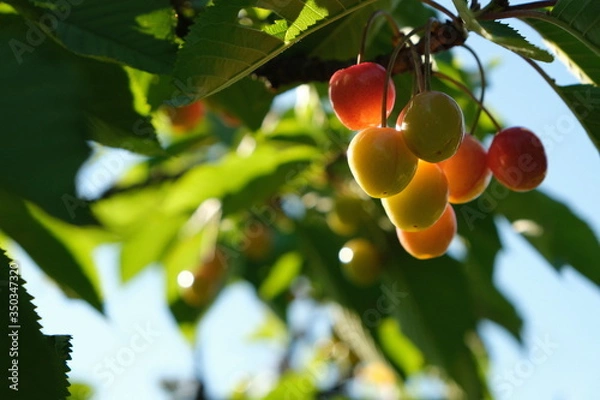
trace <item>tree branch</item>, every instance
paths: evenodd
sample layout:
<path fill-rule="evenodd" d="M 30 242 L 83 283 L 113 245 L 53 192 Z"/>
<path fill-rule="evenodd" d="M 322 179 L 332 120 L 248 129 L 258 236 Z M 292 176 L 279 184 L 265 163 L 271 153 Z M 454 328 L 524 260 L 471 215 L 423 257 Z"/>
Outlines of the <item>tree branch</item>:
<path fill-rule="evenodd" d="M 274 90 L 287 86 L 311 82 L 327 82 L 335 71 L 355 64 L 355 59 L 343 60 L 323 60 L 319 58 L 296 55 L 287 56 L 283 55 L 274 59 L 256 70 L 253 75 L 259 79 L 264 80 L 268 87 Z M 443 23 L 436 21 L 432 24 L 430 50 L 431 54 L 441 52 L 463 44 L 466 39 L 466 32 L 460 27 L 450 21 Z M 412 70 L 414 65 L 410 49 L 406 46 L 399 53 L 391 73 L 398 74 Z M 390 54 L 377 56 L 373 61 L 385 67 L 389 62 Z M 425 53 L 425 41 L 422 37 L 415 47 L 420 57 Z"/>

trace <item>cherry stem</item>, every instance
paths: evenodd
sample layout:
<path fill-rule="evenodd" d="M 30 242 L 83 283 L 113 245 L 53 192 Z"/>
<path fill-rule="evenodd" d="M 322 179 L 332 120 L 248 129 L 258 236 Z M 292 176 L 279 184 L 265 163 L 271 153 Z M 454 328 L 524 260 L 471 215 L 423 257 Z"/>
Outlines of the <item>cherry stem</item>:
<path fill-rule="evenodd" d="M 424 29 L 424 27 L 418 27 L 411 30 L 408 34 L 404 35 L 400 41 L 396 46 L 393 51 L 390 57 L 386 70 L 386 75 L 384 83 L 382 105 L 381 121 L 381 125 L 384 129 L 387 125 L 387 104 L 388 82 L 391 80 L 392 72 L 397 57 L 400 51 L 406 44 L 410 37 Z"/>
<path fill-rule="evenodd" d="M 529 3 L 520 4 L 506 7 L 506 10 L 532 10 L 550 7 L 556 6 L 557 0 L 551 0 L 549 1 L 540 1 Z"/>
<path fill-rule="evenodd" d="M 492 123 L 495 127 L 497 131 L 500 131 L 502 127 L 493 116 L 489 110 L 481 103 L 479 101 L 469 88 L 462 83 L 455 79 L 439 71 L 436 71 L 432 73 L 439 78 L 446 80 L 454 84 L 466 94 L 472 98 L 487 115 L 490 119 Z"/>
<path fill-rule="evenodd" d="M 426 24 L 425 43 L 424 63 L 425 71 L 424 79 L 425 81 L 425 91 L 429 91 L 431 88 L 430 79 L 431 81 L 431 32 L 433 24 L 436 20 L 434 18 L 430 18 Z"/>
<path fill-rule="evenodd" d="M 554 79 L 549 76 L 537 63 L 527 57 L 521 56 L 527 63 L 531 65 L 552 88 L 558 93 L 560 93 L 559 88 Z"/>
<path fill-rule="evenodd" d="M 422 76 L 423 71 L 423 67 L 421 57 L 417 52 L 415 45 L 413 44 L 411 40 L 408 40 L 409 47 L 411 52 L 411 59 L 412 57 L 415 73 L 415 80 L 417 84 L 416 87 L 416 93 L 420 93 L 425 91 L 425 84 L 423 74 Z M 414 86 L 413 89 L 414 92 Z"/>
<path fill-rule="evenodd" d="M 421 0 L 422 3 L 426 4 L 435 9 L 439 11 L 449 17 L 453 22 L 455 24 L 459 26 L 462 25 L 462 20 L 448 9 L 434 1 L 435 0 Z"/>
<path fill-rule="evenodd" d="M 477 54 L 472 48 L 464 44 L 461 46 L 471 53 L 476 61 L 480 76 L 481 93 L 479 99 L 478 105 L 484 104 L 485 93 L 486 85 L 485 72 L 482 64 L 480 59 Z M 481 107 L 478 107 L 475 116 L 473 124 L 470 131 L 470 134 L 473 135 L 479 122 L 480 117 L 482 109 Z"/>
<path fill-rule="evenodd" d="M 361 40 L 359 52 L 357 58 L 357 64 L 360 64 L 363 60 L 366 47 L 366 39 L 369 31 L 375 19 L 380 16 L 384 16 L 388 22 L 394 33 L 394 38 L 398 38 L 400 35 L 400 31 L 399 27 L 396 22 L 393 18 L 391 14 L 384 10 L 378 10 L 371 14 L 363 30 Z"/>

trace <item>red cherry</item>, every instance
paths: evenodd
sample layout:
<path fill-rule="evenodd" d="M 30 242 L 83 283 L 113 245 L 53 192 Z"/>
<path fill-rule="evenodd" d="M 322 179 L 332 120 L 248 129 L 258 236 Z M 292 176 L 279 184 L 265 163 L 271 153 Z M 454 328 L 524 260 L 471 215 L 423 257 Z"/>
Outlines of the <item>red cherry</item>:
<path fill-rule="evenodd" d="M 360 130 L 372 126 L 379 126 L 381 122 L 381 115 L 384 84 L 386 77 L 386 70 L 379 64 L 368 62 L 364 62 L 335 72 L 329 80 L 329 96 L 334 112 L 342 123 L 348 128 L 354 130 Z M 390 78 L 388 85 L 386 108 L 388 117 L 393 108 L 395 99 L 395 87 Z"/>
<path fill-rule="evenodd" d="M 520 127 L 513 127 L 502 130 L 496 134 L 488 151 L 488 165 L 494 176 L 498 181 L 510 189 L 516 191 L 529 191 L 539 186 L 544 179 L 547 171 L 547 159 L 543 145 L 538 137 L 528 129 Z"/>

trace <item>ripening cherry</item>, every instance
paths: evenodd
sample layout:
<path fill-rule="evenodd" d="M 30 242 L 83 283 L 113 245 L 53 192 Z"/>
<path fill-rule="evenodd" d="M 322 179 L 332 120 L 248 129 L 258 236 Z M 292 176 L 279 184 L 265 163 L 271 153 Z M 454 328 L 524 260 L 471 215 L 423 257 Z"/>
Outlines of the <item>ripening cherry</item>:
<path fill-rule="evenodd" d="M 428 259 L 442 256 L 447 250 L 457 231 L 457 223 L 455 213 L 451 205 L 447 204 L 442 216 L 430 227 L 424 230 L 416 232 L 408 232 L 396 228 L 396 232 L 400 243 L 407 252 L 417 259 Z"/>
<path fill-rule="evenodd" d="M 202 101 L 197 101 L 181 107 L 173 107 L 169 106 L 165 108 L 171 121 L 171 125 L 174 133 L 181 134 L 192 130 L 203 118 L 205 114 L 205 107 Z"/>
<path fill-rule="evenodd" d="M 387 215 L 396 227 L 410 232 L 423 230 L 433 225 L 441 216 L 447 204 L 448 198 L 448 182 L 441 168 L 437 165 L 420 160 L 414 177 L 406 188 L 398 194 L 382 199 L 382 203 Z"/>
<path fill-rule="evenodd" d="M 361 238 L 357 238 L 346 242 L 338 254 L 342 267 L 344 273 L 349 280 L 354 283 L 361 286 L 365 286 L 373 284 L 381 276 L 381 258 L 378 249 L 368 240 Z"/>
<path fill-rule="evenodd" d="M 200 307 L 207 305 L 217 294 L 223 283 L 227 268 L 227 259 L 225 253 L 217 247 L 214 252 L 203 259 L 197 270 L 194 273 L 194 277 L 191 285 L 184 290 L 182 294 L 182 298 L 189 306 Z"/>
<path fill-rule="evenodd" d="M 547 159 L 543 145 L 538 137 L 528 129 L 520 127 L 512 127 L 500 131 L 495 136 L 488 151 L 488 166 L 498 181 L 513 191 L 529 191 L 539 186 L 544 179 L 547 171 Z"/>
<path fill-rule="evenodd" d="M 473 135 L 466 134 L 457 152 L 450 158 L 439 163 L 438 164 L 446 175 L 448 181 L 449 193 L 449 202 L 455 204 L 466 203 L 476 198 L 485 190 L 491 179 L 491 172 L 487 165 L 487 153 L 484 147 Z"/>
<path fill-rule="evenodd" d="M 407 186 L 416 172 L 418 159 L 407 147 L 403 137 L 403 133 L 393 128 L 370 127 L 359 132 L 352 140 L 349 146 L 347 155 L 350 169 L 355 179 L 362 189 L 371 197 L 380 198 L 390 196 L 399 192 Z"/>
<path fill-rule="evenodd" d="M 464 119 L 462 111 L 454 99 L 443 92 L 435 91 L 426 91 L 413 96 L 397 118 L 397 129 L 404 131 L 405 139 L 410 150 L 419 158 L 432 163 L 442 161 L 455 154 L 463 138 L 464 132 Z"/>
<path fill-rule="evenodd" d="M 340 121 L 348 128 L 352 130 L 358 130 L 373 126 L 381 125 L 382 101 L 386 71 L 381 65 L 369 62 L 363 62 L 335 72 L 329 80 L 329 97 L 334 111 Z M 388 117 L 393 108 L 395 99 L 395 86 L 390 78 L 388 85 L 386 108 Z"/>

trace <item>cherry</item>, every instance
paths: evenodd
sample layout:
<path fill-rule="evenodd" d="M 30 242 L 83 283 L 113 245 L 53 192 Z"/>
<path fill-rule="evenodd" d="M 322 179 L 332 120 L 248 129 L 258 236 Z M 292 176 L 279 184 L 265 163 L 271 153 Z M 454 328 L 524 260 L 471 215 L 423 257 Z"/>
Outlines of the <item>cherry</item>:
<path fill-rule="evenodd" d="M 379 252 L 375 246 L 368 240 L 361 238 L 358 238 L 347 241 L 339 252 L 339 258 L 341 262 L 344 273 L 349 280 L 357 285 L 364 286 L 370 285 L 377 281 L 381 273 L 381 261 Z"/>
<path fill-rule="evenodd" d="M 453 98 L 442 92 L 436 91 L 426 91 L 413 96 L 397 118 L 397 129 L 404 131 L 406 143 L 413 153 L 419 158 L 429 162 L 437 162 L 445 160 L 455 154 L 463 138 L 464 132 L 464 119 L 461 109 Z"/>
<path fill-rule="evenodd" d="M 357 197 L 349 196 L 340 196 L 335 199 L 333 208 L 331 212 L 327 214 L 326 221 L 332 231 L 340 235 L 353 235 L 358 229 L 366 215 L 364 201 Z"/>
<path fill-rule="evenodd" d="M 257 262 L 266 258 L 270 253 L 274 246 L 274 235 L 272 229 L 266 225 L 255 220 L 250 220 L 244 230 L 244 236 L 242 244 L 243 252 L 244 254 L 249 260 Z"/>
<path fill-rule="evenodd" d="M 196 101 L 185 106 L 179 107 L 167 107 L 166 110 L 171 121 L 171 125 L 174 133 L 180 134 L 191 130 L 203 119 L 205 112 L 205 107 L 202 101 Z"/>
<path fill-rule="evenodd" d="M 419 231 L 427 228 L 433 225 L 441 216 L 446 206 L 448 198 L 448 185 L 446 177 L 438 165 L 419 160 L 418 167 L 415 176 L 406 188 L 398 194 L 382 199 L 382 204 L 387 214 L 391 221 L 396 227 L 406 231 Z"/>
<path fill-rule="evenodd" d="M 380 198 L 390 196 L 399 192 L 407 186 L 416 172 L 418 159 L 407 147 L 403 137 L 403 133 L 393 128 L 370 127 L 359 132 L 352 140 L 348 149 L 348 161 L 350 169 L 355 179 L 362 189 L 371 197 Z"/>
<path fill-rule="evenodd" d="M 226 257 L 222 250 L 217 248 L 214 252 L 204 259 L 194 273 L 194 279 L 192 285 L 186 289 L 182 294 L 182 298 L 188 305 L 196 307 L 201 307 L 208 304 L 217 294 L 222 284 L 227 268 L 227 262 Z"/>
<path fill-rule="evenodd" d="M 358 130 L 371 126 L 377 126 L 381 124 L 382 103 L 384 84 L 386 77 L 386 70 L 379 64 L 368 62 L 363 62 L 335 72 L 331 77 L 329 83 L 329 97 L 334 111 L 340 121 L 349 129 Z M 390 78 L 388 85 L 386 109 L 388 117 L 393 108 L 395 99 L 395 87 Z"/>
<path fill-rule="evenodd" d="M 408 232 L 396 228 L 396 232 L 400 243 L 409 254 L 418 259 L 428 259 L 442 256 L 447 250 L 457 231 L 457 223 L 455 213 L 451 205 L 447 204 L 442 216 L 430 227 L 424 230 L 416 232 Z"/>
<path fill-rule="evenodd" d="M 513 127 L 502 130 L 496 134 L 489 148 L 487 162 L 495 178 L 501 183 L 510 189 L 516 191 L 529 191 L 539 186 L 544 179 L 547 171 L 547 159 L 543 145 L 538 137 L 528 129 L 521 127 Z"/>
<path fill-rule="evenodd" d="M 449 194 L 449 202 L 456 204 L 468 202 L 478 197 L 486 188 L 491 178 L 491 172 L 487 165 L 487 153 L 485 149 L 477 139 L 471 135 L 466 134 L 457 152 L 450 158 L 439 163 L 448 180 Z"/>

